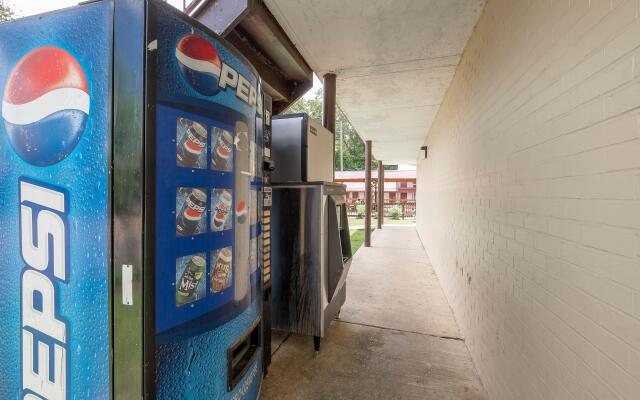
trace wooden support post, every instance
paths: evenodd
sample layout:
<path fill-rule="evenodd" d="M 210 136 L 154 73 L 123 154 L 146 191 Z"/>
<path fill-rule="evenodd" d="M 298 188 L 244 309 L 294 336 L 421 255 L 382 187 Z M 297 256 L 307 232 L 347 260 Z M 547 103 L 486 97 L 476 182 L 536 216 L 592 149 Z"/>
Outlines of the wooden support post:
<path fill-rule="evenodd" d="M 324 74 L 323 81 L 323 95 L 324 93 L 323 102 L 323 126 L 334 134 L 334 146 L 332 146 L 332 158 L 335 167 L 335 139 L 336 117 L 336 75 L 332 73 Z M 333 179 L 335 182 L 335 168 L 333 168 Z"/>
<path fill-rule="evenodd" d="M 378 160 L 378 184 L 377 203 L 378 211 L 377 228 L 381 229 L 384 222 L 384 170 L 382 161 Z"/>
<path fill-rule="evenodd" d="M 371 247 L 371 203 L 372 199 L 371 182 L 371 178 L 372 142 L 368 139 L 365 143 L 365 222 L 365 226 L 364 247 Z"/>
<path fill-rule="evenodd" d="M 330 131 L 335 134 L 336 120 L 336 75 L 332 73 L 324 74 L 323 81 L 323 126 Z"/>

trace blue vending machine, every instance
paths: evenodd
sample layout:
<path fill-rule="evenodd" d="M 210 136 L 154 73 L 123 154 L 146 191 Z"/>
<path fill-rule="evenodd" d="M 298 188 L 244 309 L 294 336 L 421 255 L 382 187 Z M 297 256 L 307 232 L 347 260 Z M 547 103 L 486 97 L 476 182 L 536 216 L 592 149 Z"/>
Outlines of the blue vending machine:
<path fill-rule="evenodd" d="M 259 77 L 250 64 L 233 48 L 201 24 L 158 0 L 101 0 L 55 12 L 0 24 L 0 91 L 3 95 L 0 124 L 0 237 L 0 272 L 5 286 L 0 294 L 0 399 L 32 400 L 167 399 L 257 399 L 262 378 L 262 257 L 261 250 L 262 178 L 262 97 Z"/>

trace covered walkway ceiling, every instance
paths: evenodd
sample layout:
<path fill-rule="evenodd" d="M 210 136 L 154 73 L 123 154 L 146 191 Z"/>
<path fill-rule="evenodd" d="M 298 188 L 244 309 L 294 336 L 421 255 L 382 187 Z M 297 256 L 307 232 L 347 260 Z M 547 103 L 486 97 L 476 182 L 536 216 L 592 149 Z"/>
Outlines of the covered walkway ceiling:
<path fill-rule="evenodd" d="M 452 78 L 464 47 L 482 11 L 485 0 L 264 0 L 270 10 L 311 67 L 320 77 L 329 72 L 337 73 L 337 102 L 364 140 L 373 140 L 373 152 L 375 157 L 388 163 L 413 163 L 437 112 Z"/>

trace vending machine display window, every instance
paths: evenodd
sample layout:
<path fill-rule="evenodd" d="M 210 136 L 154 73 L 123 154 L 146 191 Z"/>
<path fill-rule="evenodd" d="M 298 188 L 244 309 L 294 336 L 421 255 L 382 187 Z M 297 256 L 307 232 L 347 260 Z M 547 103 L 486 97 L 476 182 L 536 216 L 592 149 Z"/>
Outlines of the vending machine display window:
<path fill-rule="evenodd" d="M 238 121 L 232 124 L 215 119 L 216 113 L 209 110 L 188 111 L 177 105 L 158 104 L 157 108 L 156 141 L 156 229 L 158 233 L 156 240 L 157 265 L 156 276 L 156 329 L 162 342 L 166 338 L 188 337 L 194 333 L 222 324 L 241 313 L 251 302 L 251 279 L 248 265 L 250 234 L 250 228 L 243 234 L 247 211 L 246 204 L 250 202 L 250 179 L 238 171 L 248 170 L 249 153 L 233 146 Z M 182 299 L 176 291 L 176 275 L 170 267 L 170 260 L 186 259 L 198 253 L 198 261 L 204 260 L 204 275 L 198 281 L 196 296 L 188 292 L 188 299 Z M 185 145 L 179 145 L 179 131 L 189 124 L 191 130 L 207 127 L 205 136 L 199 141 L 204 144 L 200 157 L 204 160 L 204 168 L 190 168 L 171 161 L 180 159 L 179 155 Z M 228 135 L 231 146 L 225 148 L 225 158 L 205 156 L 220 149 L 220 135 Z M 215 159 L 219 168 L 206 168 L 208 158 L 213 166 Z M 245 169 L 236 170 L 237 164 L 246 163 Z M 242 125 L 247 126 L 241 115 L 236 114 Z M 174 202 L 170 198 L 166 193 L 175 193 Z M 165 235 L 169 231 L 174 231 L 176 236 Z M 239 274 L 233 273 L 238 268 Z"/>

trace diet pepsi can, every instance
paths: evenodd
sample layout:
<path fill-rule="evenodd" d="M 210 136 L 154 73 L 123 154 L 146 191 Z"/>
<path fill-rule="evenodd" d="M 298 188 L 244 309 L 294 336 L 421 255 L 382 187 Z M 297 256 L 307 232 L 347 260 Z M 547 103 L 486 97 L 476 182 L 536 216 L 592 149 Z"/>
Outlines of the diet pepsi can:
<path fill-rule="evenodd" d="M 232 193 L 228 190 L 224 189 L 220 191 L 217 202 L 212 211 L 213 216 L 212 221 L 212 230 L 217 231 L 224 230 L 228 215 L 231 211 L 232 207 Z"/>

